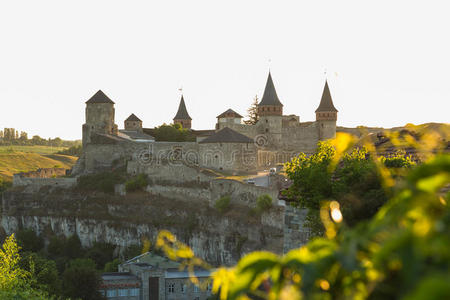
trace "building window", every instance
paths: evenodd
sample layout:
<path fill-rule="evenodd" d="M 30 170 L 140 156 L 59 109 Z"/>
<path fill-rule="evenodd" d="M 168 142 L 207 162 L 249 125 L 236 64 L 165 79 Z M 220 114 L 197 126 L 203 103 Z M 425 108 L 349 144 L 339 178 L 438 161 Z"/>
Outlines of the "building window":
<path fill-rule="evenodd" d="M 139 296 L 139 288 L 132 288 L 134 289 L 130 289 L 130 291 L 129 295 L 132 296 Z"/>
<path fill-rule="evenodd" d="M 194 285 L 194 293 L 199 293 L 200 291 L 199 287 L 196 285 Z"/>
<path fill-rule="evenodd" d="M 267 127 L 265 130 L 266 133 L 270 131 L 269 130 Z"/>
<path fill-rule="evenodd" d="M 211 292 L 212 290 L 212 283 L 208 283 L 207 287 L 207 291 Z"/>
<path fill-rule="evenodd" d="M 119 289 L 118 292 L 118 296 L 121 297 L 127 297 L 128 295 L 128 289 Z"/>
<path fill-rule="evenodd" d="M 186 293 L 187 287 L 187 285 L 186 284 L 182 284 L 181 287 L 181 293 Z"/>
<path fill-rule="evenodd" d="M 169 283 L 168 286 L 168 293 L 174 293 L 175 291 L 175 284 L 173 283 Z"/>
<path fill-rule="evenodd" d="M 107 298 L 117 297 L 117 290 L 107 290 L 106 295 Z"/>
<path fill-rule="evenodd" d="M 268 119 L 265 119 L 265 122 L 268 123 Z"/>

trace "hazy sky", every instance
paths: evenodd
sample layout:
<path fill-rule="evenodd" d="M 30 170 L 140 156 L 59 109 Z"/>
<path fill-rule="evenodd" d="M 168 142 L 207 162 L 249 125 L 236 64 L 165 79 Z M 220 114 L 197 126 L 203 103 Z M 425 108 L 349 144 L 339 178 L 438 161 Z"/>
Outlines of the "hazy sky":
<path fill-rule="evenodd" d="M 341 1 L 245 1 L 186 1 L 95 1 L 40 1 L 0 0 L 0 128 L 12 127 L 45 137 L 81 138 L 81 126 L 84 122 L 84 104 L 98 89 L 102 89 L 116 104 L 116 123 L 122 128 L 124 119 L 133 112 L 149 127 L 171 122 L 176 112 L 180 96 L 178 89 L 182 86 L 188 111 L 193 119 L 193 129 L 209 129 L 214 127 L 217 115 L 230 108 L 244 115 L 254 96 L 262 96 L 270 64 L 275 85 L 286 114 L 298 114 L 302 122 L 315 119 L 314 111 L 319 103 L 324 83 L 326 70 L 334 103 L 339 111 L 338 125 L 347 126 L 365 125 L 390 127 L 409 123 L 450 122 L 450 1 Z"/>

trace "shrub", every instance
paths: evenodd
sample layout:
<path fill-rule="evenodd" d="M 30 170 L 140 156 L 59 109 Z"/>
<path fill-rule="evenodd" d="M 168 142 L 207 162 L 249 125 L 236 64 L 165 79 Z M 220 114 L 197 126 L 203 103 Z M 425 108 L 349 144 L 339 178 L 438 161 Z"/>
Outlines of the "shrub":
<path fill-rule="evenodd" d="M 125 183 L 125 187 L 127 192 L 131 192 L 135 191 L 142 190 L 148 185 L 148 178 L 146 174 L 140 174 L 130 179 Z"/>
<path fill-rule="evenodd" d="M 272 207 L 272 199 L 269 195 L 265 194 L 260 196 L 257 199 L 257 208 L 259 212 L 262 212 L 268 210 Z"/>
<path fill-rule="evenodd" d="M 82 145 L 74 145 L 67 149 L 63 150 L 60 151 L 55 154 L 58 154 L 67 155 L 80 157 L 82 153 Z"/>
<path fill-rule="evenodd" d="M 117 258 L 105 264 L 104 272 L 118 272 L 118 265 L 121 264 L 121 261 Z"/>
<path fill-rule="evenodd" d="M 77 187 L 82 190 L 89 191 L 101 191 L 107 193 L 114 193 L 114 186 L 124 181 L 126 175 L 120 170 L 113 172 L 105 172 L 94 174 L 82 176 L 79 177 Z"/>
<path fill-rule="evenodd" d="M 12 186 L 12 182 L 4 180 L 4 179 L 0 177 L 0 194 L 1 194 L 10 187 Z"/>
<path fill-rule="evenodd" d="M 231 199 L 230 196 L 223 196 L 215 202 L 215 208 L 221 213 L 222 213 L 226 212 L 229 208 Z"/>
<path fill-rule="evenodd" d="M 382 163 L 388 168 L 400 168 L 404 167 L 409 168 L 415 165 L 415 163 L 411 158 L 411 156 L 405 155 L 407 154 L 403 151 L 398 151 L 386 157 L 382 157 L 380 158 Z"/>

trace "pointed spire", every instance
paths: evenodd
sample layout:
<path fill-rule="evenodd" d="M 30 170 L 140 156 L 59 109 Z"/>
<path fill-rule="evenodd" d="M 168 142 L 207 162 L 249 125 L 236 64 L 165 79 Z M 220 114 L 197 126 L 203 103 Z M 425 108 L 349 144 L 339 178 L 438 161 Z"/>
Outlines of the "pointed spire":
<path fill-rule="evenodd" d="M 327 81 L 326 80 L 321 100 L 319 107 L 317 108 L 315 112 L 338 112 L 338 110 L 334 107 L 331 95 Z"/>
<path fill-rule="evenodd" d="M 96 92 L 86 103 L 109 103 L 114 104 L 114 102 L 105 94 L 100 90 Z"/>
<path fill-rule="evenodd" d="M 178 110 L 176 115 L 173 120 L 192 120 L 187 111 L 183 95 L 182 94 Z"/>
<path fill-rule="evenodd" d="M 283 106 L 283 105 L 280 101 L 277 95 L 271 75 L 270 70 L 269 73 L 264 92 L 261 102 L 257 105 L 261 106 L 263 105 L 274 106 Z"/>

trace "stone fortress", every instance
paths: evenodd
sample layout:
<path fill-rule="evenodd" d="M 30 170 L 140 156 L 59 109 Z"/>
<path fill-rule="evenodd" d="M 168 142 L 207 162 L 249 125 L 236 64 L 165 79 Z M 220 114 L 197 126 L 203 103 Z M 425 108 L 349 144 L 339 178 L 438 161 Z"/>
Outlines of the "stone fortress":
<path fill-rule="evenodd" d="M 334 106 L 328 84 L 326 81 L 316 114 L 316 122 L 300 122 L 300 117 L 296 115 L 283 115 L 283 105 L 279 99 L 270 72 L 269 73 L 263 96 L 257 107 L 259 119 L 255 125 L 243 124 L 241 115 L 230 109 L 217 116 L 216 128 L 212 130 L 192 130 L 192 119 L 187 110 L 183 95 L 173 122 L 189 130 L 196 136 L 196 142 L 172 142 L 156 141 L 148 132 L 152 130 L 144 128 L 142 122 L 135 114 L 131 114 L 124 122 L 124 129 L 119 129 L 115 122 L 115 113 L 114 102 L 100 90 L 86 102 L 86 122 L 83 126 L 82 137 L 84 153 L 73 170 L 73 174 L 91 173 L 105 168 L 109 168 L 118 160 L 125 158 L 134 169 L 133 173 L 143 172 L 142 165 L 147 168 L 163 161 L 234 173 L 249 173 L 269 168 L 285 162 L 301 152 L 310 153 L 314 151 L 318 141 L 334 138 L 336 133 L 337 110 Z"/>
<path fill-rule="evenodd" d="M 17 189 L 3 194 L 1 227 L 9 234 L 21 228 L 31 228 L 40 234 L 50 227 L 53 233 L 68 236 L 75 234 L 79 236 L 83 246 L 90 246 L 93 242 L 104 241 L 115 245 L 120 249 L 137 244 L 146 236 L 154 240 L 160 228 L 169 230 L 191 247 L 198 256 L 215 265 L 234 264 L 245 253 L 262 249 L 281 254 L 306 243 L 310 235 L 309 229 L 303 226 L 307 211 L 297 209 L 285 203 L 279 196 L 286 179 L 280 174 L 265 176 L 268 185 L 250 184 L 226 175 L 249 175 L 286 161 L 300 152 L 313 153 L 318 141 L 335 137 L 337 112 L 333 104 L 329 88 L 326 82 L 314 122 L 300 122 L 300 117 L 293 115 L 283 116 L 283 106 L 277 95 L 270 72 L 263 95 L 258 107 L 259 121 L 254 125 L 243 124 L 241 115 L 230 109 L 219 115 L 215 130 L 194 130 L 183 95 L 173 122 L 190 130 L 196 139 L 190 142 L 172 142 L 156 141 L 151 135 L 153 129 L 143 128 L 143 122 L 133 113 L 124 122 L 124 129 L 119 129 L 115 122 L 115 103 L 100 90 L 86 102 L 86 121 L 82 128 L 83 153 L 68 177 L 48 178 L 46 170 L 37 179 L 16 175 L 13 184 Z M 102 172 L 112 172 L 125 166 L 127 175 L 147 174 L 148 183 L 143 193 L 128 192 L 125 183 L 114 184 L 114 194 L 90 193 L 86 195 L 76 189 L 79 176 Z M 257 205 L 258 198 L 264 195 L 272 199 L 273 207 L 257 216 L 249 214 Z M 216 201 L 226 196 L 230 198 L 230 204 L 235 208 L 230 214 L 220 215 L 215 208 Z M 73 210 L 75 204 L 79 209 Z"/>

